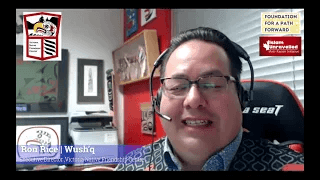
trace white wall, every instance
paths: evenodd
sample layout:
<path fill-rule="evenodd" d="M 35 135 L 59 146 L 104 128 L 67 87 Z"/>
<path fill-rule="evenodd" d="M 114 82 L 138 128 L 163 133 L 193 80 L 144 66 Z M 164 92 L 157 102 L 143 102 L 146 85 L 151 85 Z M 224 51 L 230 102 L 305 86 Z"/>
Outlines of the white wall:
<path fill-rule="evenodd" d="M 123 44 L 123 28 L 122 24 L 123 20 L 122 10 L 118 9 L 30 9 L 17 9 L 16 14 L 17 22 L 19 18 L 18 16 L 23 14 L 23 12 L 62 12 L 62 49 L 68 49 L 69 53 L 69 82 L 68 113 L 78 111 L 91 111 L 104 110 L 109 112 L 109 104 L 106 85 L 106 77 L 105 70 L 113 68 L 112 61 L 112 51 L 119 47 Z M 103 78 L 105 85 L 105 90 L 104 94 L 105 100 L 104 104 L 77 104 L 77 79 L 78 75 L 77 70 L 77 58 L 83 58 L 104 60 Z M 22 45 L 23 39 L 23 33 L 16 35 L 16 45 Z"/>
<path fill-rule="evenodd" d="M 255 9 L 174 9 L 173 12 L 175 17 L 176 23 L 175 22 L 176 27 L 175 32 L 176 34 L 182 31 L 201 26 L 206 27 L 210 27 L 218 30 L 222 32 L 228 36 L 230 36 L 230 31 L 239 31 L 239 29 L 235 29 L 233 28 L 243 20 L 243 18 L 249 18 L 252 13 L 256 11 Z"/>

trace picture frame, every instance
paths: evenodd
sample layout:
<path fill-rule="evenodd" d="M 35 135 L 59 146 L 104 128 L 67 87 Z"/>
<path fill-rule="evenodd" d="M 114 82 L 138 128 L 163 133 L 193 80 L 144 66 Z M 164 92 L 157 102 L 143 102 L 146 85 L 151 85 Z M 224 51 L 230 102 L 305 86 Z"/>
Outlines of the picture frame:
<path fill-rule="evenodd" d="M 77 103 L 80 104 L 103 104 L 104 102 L 104 90 L 103 65 L 103 60 L 87 59 L 78 59 L 78 90 Z"/>
<path fill-rule="evenodd" d="M 148 23 L 152 20 L 156 18 L 157 17 L 156 14 L 156 9 L 141 9 L 141 26 L 143 26 Z"/>
<path fill-rule="evenodd" d="M 129 37 L 130 36 L 138 30 L 138 10 L 136 9 L 125 9 L 126 22 L 125 27 L 126 37 Z"/>
<path fill-rule="evenodd" d="M 154 136 L 155 135 L 156 135 L 155 129 L 153 132 L 153 130 L 155 127 L 155 125 L 153 117 L 154 117 L 153 114 L 152 106 L 151 106 L 150 102 L 145 102 L 147 103 L 142 103 L 140 104 L 141 116 L 141 133 L 146 134 L 152 135 L 152 131 Z"/>
<path fill-rule="evenodd" d="M 156 30 L 144 30 L 127 41 L 124 45 L 117 49 L 112 52 L 113 56 L 113 65 L 114 73 L 116 77 L 120 81 L 119 85 L 123 85 L 139 81 L 144 80 L 149 78 L 155 61 L 159 55 L 159 50 L 158 39 Z M 156 77 L 160 75 L 158 68 L 154 75 Z"/>
<path fill-rule="evenodd" d="M 16 114 L 22 115 L 33 114 L 60 113 L 67 113 L 68 109 L 68 90 L 69 62 L 69 51 L 66 49 L 62 49 L 62 61 L 23 61 L 23 45 L 16 45 Z"/>

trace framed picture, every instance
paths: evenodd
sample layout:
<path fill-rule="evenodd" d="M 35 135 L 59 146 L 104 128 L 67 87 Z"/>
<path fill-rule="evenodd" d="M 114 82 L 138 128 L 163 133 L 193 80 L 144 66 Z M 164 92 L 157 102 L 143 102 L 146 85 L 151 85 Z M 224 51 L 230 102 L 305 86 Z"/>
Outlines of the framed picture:
<path fill-rule="evenodd" d="M 138 13 L 137 9 L 125 9 L 126 22 L 125 26 L 126 36 L 128 37 L 132 35 L 132 34 L 138 30 Z"/>
<path fill-rule="evenodd" d="M 151 102 L 146 102 L 148 103 L 142 103 L 140 104 L 141 114 L 141 132 L 144 134 L 148 134 L 152 135 L 153 129 L 154 127 L 155 129 L 154 123 L 152 107 L 150 103 Z M 154 132 L 153 135 L 156 135 L 156 132 Z"/>
<path fill-rule="evenodd" d="M 156 30 L 144 30 L 130 39 L 121 47 L 113 51 L 113 63 L 116 79 L 120 79 L 120 85 L 122 85 L 130 83 L 135 82 L 149 78 L 155 61 L 159 55 L 158 37 L 157 36 Z M 159 70 L 155 71 L 155 76 L 159 76 Z"/>
<path fill-rule="evenodd" d="M 67 113 L 68 105 L 68 90 L 69 58 L 69 51 L 66 49 L 62 49 L 62 61 L 23 61 L 23 46 L 17 44 L 16 49 L 16 112 L 17 114 L 42 113 Z"/>
<path fill-rule="evenodd" d="M 78 104 L 85 103 L 104 103 L 104 88 L 103 67 L 103 60 L 80 59 L 78 59 L 78 60 L 78 95 L 77 102 Z"/>
<path fill-rule="evenodd" d="M 143 26 L 152 20 L 156 18 L 156 9 L 141 9 L 141 26 Z"/>

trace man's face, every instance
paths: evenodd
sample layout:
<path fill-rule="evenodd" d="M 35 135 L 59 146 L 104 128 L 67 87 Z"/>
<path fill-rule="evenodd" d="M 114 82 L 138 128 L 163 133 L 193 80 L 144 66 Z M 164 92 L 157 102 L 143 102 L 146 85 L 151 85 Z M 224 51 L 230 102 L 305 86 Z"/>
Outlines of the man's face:
<path fill-rule="evenodd" d="M 171 143 L 175 149 L 179 149 L 183 151 L 202 150 L 198 153 L 212 153 L 224 147 L 234 139 L 238 133 L 242 124 L 242 116 L 241 107 L 238 98 L 235 83 L 229 81 L 226 89 L 213 98 L 208 98 L 204 96 L 196 85 L 192 85 L 189 92 L 184 99 L 180 99 L 170 98 L 163 94 L 160 107 L 160 112 L 172 118 L 172 121 L 162 120 L 162 125 Z M 174 77 L 179 76 L 193 81 L 205 75 L 212 74 L 216 76 L 227 76 L 231 75 L 229 60 L 226 53 L 223 48 L 215 44 L 197 40 L 191 40 L 179 46 L 171 55 L 166 66 L 165 77 Z M 205 120 L 213 123 L 209 125 L 189 125 L 184 122 L 187 121 Z"/>

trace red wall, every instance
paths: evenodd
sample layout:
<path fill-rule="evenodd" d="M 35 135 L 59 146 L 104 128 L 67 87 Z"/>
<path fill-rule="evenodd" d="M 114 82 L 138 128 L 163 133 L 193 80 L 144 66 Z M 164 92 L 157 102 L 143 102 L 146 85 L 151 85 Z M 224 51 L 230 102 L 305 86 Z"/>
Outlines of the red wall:
<path fill-rule="evenodd" d="M 150 102 L 149 83 L 149 79 L 138 82 L 129 84 L 123 86 L 124 100 L 124 145 L 144 145 L 152 143 L 152 136 L 147 134 L 142 134 L 141 129 L 141 114 L 140 105 L 141 103 Z M 140 9 L 138 9 L 138 31 L 133 34 L 127 39 L 124 29 L 124 41 L 129 39 L 138 33 L 145 29 L 156 29 L 157 31 L 160 53 L 164 51 L 170 44 L 171 36 L 171 9 L 157 9 L 157 17 L 145 25 L 141 27 L 140 16 Z M 155 130 L 156 134 L 153 138 L 156 140 L 166 135 L 161 125 L 160 119 L 156 114 Z M 154 95 L 156 95 L 157 90 L 160 86 L 159 78 L 154 78 Z M 125 12 L 124 10 L 124 24 L 126 24 Z"/>

